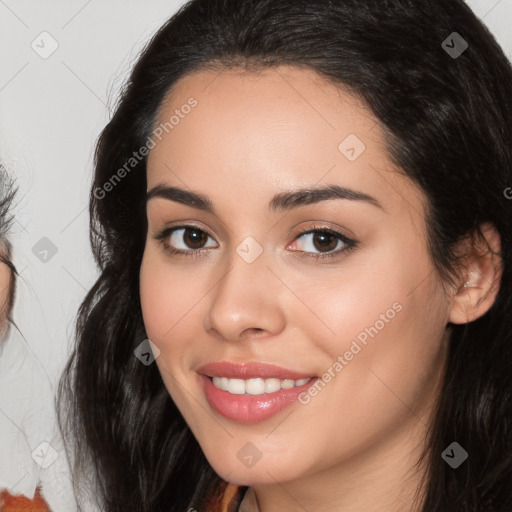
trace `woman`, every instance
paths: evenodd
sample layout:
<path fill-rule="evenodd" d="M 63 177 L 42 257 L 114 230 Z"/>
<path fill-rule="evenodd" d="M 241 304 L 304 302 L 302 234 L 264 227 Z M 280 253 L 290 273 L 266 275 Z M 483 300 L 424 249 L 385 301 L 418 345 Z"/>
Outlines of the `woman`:
<path fill-rule="evenodd" d="M 504 192 L 512 181 L 512 68 L 494 38 L 461 0 L 277 0 L 195 0 L 188 3 L 159 30 L 137 62 L 113 116 L 99 139 L 90 205 L 92 245 L 102 274 L 80 307 L 76 347 L 61 382 L 62 426 L 74 455 L 77 490 L 94 489 L 101 511 L 271 510 L 500 511 L 512 509 L 511 390 L 511 203 Z"/>
<path fill-rule="evenodd" d="M 3 166 L 0 165 L 0 260 L 2 264 L 0 268 L 0 374 L 6 383 L 11 384 L 11 375 L 20 370 L 19 361 L 13 354 L 19 355 L 20 346 L 18 338 L 13 339 L 14 343 L 6 345 L 8 333 L 13 325 L 16 333 L 17 327 L 12 317 L 13 309 L 16 293 L 16 280 L 18 273 L 15 266 L 12 262 L 12 245 L 8 238 L 14 218 L 12 214 L 13 201 L 17 192 L 13 181 Z M 20 466 L 22 462 L 21 453 L 26 446 L 19 447 L 14 444 L 21 439 L 25 442 L 27 436 L 24 432 L 20 433 L 16 420 L 13 420 L 9 406 L 8 399 L 14 388 L 0 386 L 0 430 L 2 434 L 0 442 L 0 511 L 7 512 L 17 510 L 49 510 L 40 494 L 40 486 L 36 487 L 33 500 L 19 494 L 19 489 L 12 484 L 20 484 Z M 23 476 L 27 478 L 27 466 L 23 470 Z M 23 453 L 27 458 L 31 456 Z M 9 491 L 15 492 L 13 496 Z M 29 410 L 22 413 L 28 414 Z"/>
<path fill-rule="evenodd" d="M 55 483 L 57 473 L 62 480 L 62 460 L 42 473 L 40 465 L 36 465 L 33 458 L 40 436 L 45 432 L 45 439 L 51 440 L 49 433 L 45 430 L 49 409 L 46 401 L 50 395 L 47 389 L 47 376 L 41 374 L 41 368 L 36 362 L 12 316 L 16 295 L 18 271 L 12 261 L 12 245 L 8 238 L 14 218 L 12 211 L 17 189 L 4 167 L 0 165 L 0 262 L 0 353 L 0 434 L 0 512 L 26 511 L 45 512 L 51 510 L 42 495 L 49 496 L 49 501 L 55 506 L 54 510 L 72 510 L 68 506 L 73 498 L 68 491 L 66 498 L 57 496 L 52 487 L 59 488 L 61 495 L 66 489 L 65 482 Z M 53 446 L 58 447 L 58 440 L 52 440 Z"/>

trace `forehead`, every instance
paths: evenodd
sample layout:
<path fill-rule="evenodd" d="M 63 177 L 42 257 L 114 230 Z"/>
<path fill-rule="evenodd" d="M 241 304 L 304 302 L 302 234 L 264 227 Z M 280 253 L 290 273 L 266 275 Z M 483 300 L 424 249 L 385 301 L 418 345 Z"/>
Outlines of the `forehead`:
<path fill-rule="evenodd" d="M 174 125 L 167 138 L 170 143 L 177 145 L 192 132 L 202 137 L 202 147 L 223 146 L 227 135 L 232 140 L 231 153 L 237 146 L 247 152 L 249 146 L 270 149 L 279 141 L 282 154 L 289 148 L 297 153 L 303 142 L 308 141 L 305 149 L 315 145 L 319 149 L 339 151 L 338 144 L 349 134 L 381 142 L 379 130 L 373 131 L 378 122 L 368 110 L 363 101 L 323 78 L 312 70 L 286 66 L 281 66 L 256 72 L 233 68 L 218 70 L 198 70 L 181 78 L 167 95 L 160 109 L 157 124 L 163 125 L 182 110 L 192 98 L 197 101 L 197 105 Z"/>
<path fill-rule="evenodd" d="M 198 190 L 208 189 L 213 197 L 219 192 L 219 198 L 227 184 L 242 194 L 273 195 L 276 191 L 318 185 L 327 182 L 358 189 L 375 196 L 391 209 L 404 201 L 421 211 L 422 193 L 399 172 L 388 157 L 381 127 L 364 102 L 346 90 L 335 85 L 311 70 L 286 66 L 256 72 L 241 70 L 237 68 L 218 70 L 199 70 L 185 76 L 177 82 L 162 104 L 155 126 L 168 126 L 148 157 L 148 189 L 160 183 L 183 186 Z"/>

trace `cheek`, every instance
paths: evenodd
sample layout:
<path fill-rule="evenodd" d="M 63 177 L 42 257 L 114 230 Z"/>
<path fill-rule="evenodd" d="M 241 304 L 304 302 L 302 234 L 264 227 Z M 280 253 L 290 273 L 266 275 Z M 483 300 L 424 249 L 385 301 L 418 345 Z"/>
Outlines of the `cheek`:
<path fill-rule="evenodd" d="M 316 341 L 316 348 L 323 351 L 325 390 L 311 398 L 311 403 L 324 406 L 335 396 L 338 403 L 343 404 L 353 413 L 349 419 L 340 412 L 333 413 L 349 432 L 352 428 L 355 437 L 366 428 L 363 423 L 374 420 L 374 425 L 384 424 L 407 410 L 403 404 L 414 404 L 425 392 L 440 363 L 442 337 L 445 329 L 446 307 L 440 287 L 435 286 L 434 275 L 426 257 L 422 259 L 416 258 L 417 266 L 406 266 L 399 264 L 401 255 L 397 253 L 393 258 L 384 258 L 374 262 L 371 272 L 366 268 L 338 282 L 342 285 L 324 282 L 313 287 L 305 282 L 297 289 L 304 301 L 314 305 L 314 314 L 303 315 L 300 321 L 300 329 L 308 334 L 308 338 Z M 301 317 L 294 315 L 294 322 Z"/>
<path fill-rule="evenodd" d="M 140 297 L 143 319 L 147 334 L 152 341 L 160 338 L 165 328 L 167 313 L 168 310 L 173 310 L 170 307 L 173 302 L 173 294 L 170 289 L 164 294 L 161 286 L 159 277 L 160 273 L 156 265 L 151 264 L 148 257 L 144 256 L 141 267 L 140 274 Z"/>
<path fill-rule="evenodd" d="M 308 339 L 313 340 L 332 360 L 348 351 L 356 340 L 362 348 L 374 337 L 384 337 L 390 330 L 390 326 L 400 322 L 400 317 L 404 316 L 403 310 L 410 299 L 408 294 L 412 288 L 411 283 L 415 279 L 396 266 L 387 268 L 383 261 L 381 267 L 374 261 L 371 272 L 365 267 L 359 270 L 355 268 L 349 272 L 345 271 L 338 277 L 327 278 L 318 275 L 315 281 L 310 274 L 294 279 L 294 293 L 303 301 L 294 305 L 292 310 L 288 310 L 289 321 L 298 325 L 307 335 Z M 308 311 L 304 308 L 304 304 L 308 305 Z"/>
<path fill-rule="evenodd" d="M 177 338 L 174 334 L 188 324 L 184 319 L 194 313 L 193 309 L 204 294 L 203 289 L 204 283 L 198 278 L 197 273 L 180 270 L 174 270 L 171 265 L 152 251 L 147 251 L 143 258 L 140 271 L 140 298 L 143 317 L 148 337 L 166 345 L 168 340 Z"/>
<path fill-rule="evenodd" d="M 191 291 L 197 289 L 192 282 L 187 287 L 179 279 L 180 273 L 171 271 L 170 266 L 159 256 L 150 250 L 145 252 L 141 265 L 139 278 L 140 290 L 140 297 L 143 320 L 147 336 L 160 350 L 156 363 L 165 386 L 174 401 L 182 411 L 187 410 L 187 402 L 181 391 L 183 384 L 183 376 L 181 370 L 184 366 L 183 359 L 186 352 L 185 347 L 180 345 L 180 340 L 186 340 L 183 331 L 187 324 L 185 317 L 191 313 L 191 306 L 198 300 L 192 296 L 198 294 Z"/>
<path fill-rule="evenodd" d="M 444 310 L 441 296 L 435 291 L 419 287 L 412 294 L 405 277 L 400 285 L 395 279 L 394 286 L 385 286 L 363 293 L 359 288 L 348 290 L 337 312 L 337 339 L 325 346 L 333 365 L 337 360 L 339 364 L 330 372 L 336 375 L 330 379 L 330 391 L 324 394 L 324 407 L 331 395 L 336 397 L 336 402 L 345 406 L 334 414 L 337 426 L 356 441 L 362 432 L 366 432 L 369 440 L 380 432 L 393 428 L 426 400 L 437 380 L 443 357 Z M 428 312 L 425 307 L 425 301 L 435 305 Z"/>
<path fill-rule="evenodd" d="M 323 296 L 320 286 L 315 292 L 315 303 L 317 310 L 322 313 L 324 321 L 336 333 L 330 346 L 332 355 L 342 354 L 354 347 L 353 352 L 358 351 L 357 344 L 361 349 L 357 358 L 362 360 L 368 357 L 368 364 L 374 354 L 379 357 L 394 352 L 396 356 L 408 357 L 409 353 L 420 339 L 426 339 L 427 346 L 432 338 L 431 333 L 439 334 L 439 323 L 442 322 L 443 304 L 439 289 L 435 284 L 433 270 L 426 253 L 410 247 L 403 247 L 396 244 L 382 245 L 377 258 L 374 254 L 361 259 L 357 266 L 345 275 L 338 285 L 333 282 L 323 286 Z M 433 304 L 433 309 L 427 312 L 425 304 Z M 415 265 L 405 265 L 405 261 L 414 261 Z"/>

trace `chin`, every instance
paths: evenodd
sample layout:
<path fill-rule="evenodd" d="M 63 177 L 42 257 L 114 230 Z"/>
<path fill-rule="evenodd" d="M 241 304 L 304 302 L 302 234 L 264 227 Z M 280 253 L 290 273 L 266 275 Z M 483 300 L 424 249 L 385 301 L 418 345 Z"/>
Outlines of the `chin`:
<path fill-rule="evenodd" d="M 210 463 L 215 472 L 223 479 L 235 485 L 242 486 L 267 485 L 268 484 L 272 485 L 277 482 L 285 482 L 300 478 L 301 475 L 297 473 L 295 464 L 291 461 L 283 458 L 280 463 L 274 464 L 263 457 L 251 467 L 247 467 L 237 459 L 233 461 L 214 461 Z M 296 470 L 291 472 L 292 467 Z"/>

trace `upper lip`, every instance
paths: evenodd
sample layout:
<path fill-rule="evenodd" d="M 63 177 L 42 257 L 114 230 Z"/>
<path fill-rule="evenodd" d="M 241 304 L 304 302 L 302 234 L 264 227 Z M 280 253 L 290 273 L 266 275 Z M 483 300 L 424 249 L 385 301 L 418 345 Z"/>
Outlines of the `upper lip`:
<path fill-rule="evenodd" d="M 220 361 L 206 364 L 200 367 L 197 371 L 209 377 L 220 377 L 248 379 L 257 378 L 277 378 L 282 380 L 287 379 L 298 380 L 315 376 L 311 374 L 307 374 L 291 370 L 272 364 L 254 362 L 244 363 L 237 363 L 225 361 Z"/>

